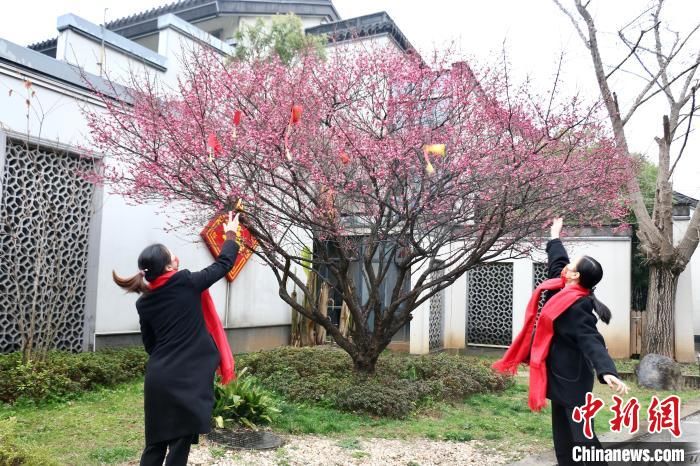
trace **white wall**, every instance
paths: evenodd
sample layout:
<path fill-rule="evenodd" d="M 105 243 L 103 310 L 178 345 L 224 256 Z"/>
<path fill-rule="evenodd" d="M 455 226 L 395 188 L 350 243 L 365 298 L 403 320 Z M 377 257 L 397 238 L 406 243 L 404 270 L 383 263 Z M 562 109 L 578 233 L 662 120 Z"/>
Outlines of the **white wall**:
<path fill-rule="evenodd" d="M 168 66 L 165 58 L 138 44 L 108 31 L 105 32 L 136 53 L 145 52 L 153 61 L 142 58 L 136 54 L 132 54 L 125 48 L 121 48 L 113 42 L 105 41 L 105 46 L 99 41 L 86 35 L 88 31 L 82 32 L 69 28 L 60 31 L 57 42 L 56 60 L 65 62 L 75 65 L 88 73 L 98 76 L 104 76 L 115 82 L 122 84 L 129 83 L 131 74 L 141 75 L 145 73 L 154 74 L 162 74 Z M 65 21 L 75 24 L 81 25 L 86 21 L 71 15 Z M 101 67 L 99 62 L 103 62 Z"/>
<path fill-rule="evenodd" d="M 431 301 L 427 300 L 417 307 L 412 313 L 413 317 L 410 323 L 410 334 L 409 351 L 413 354 L 425 354 L 429 352 L 429 324 L 430 302 Z M 427 266 L 426 262 L 417 265 L 417 266 L 411 270 L 411 288 L 415 287 L 417 279 L 425 270 Z"/>
<path fill-rule="evenodd" d="M 596 258 L 601 264 L 604 270 L 604 278 L 596 289 L 596 296 L 611 309 L 613 316 L 608 326 L 599 321 L 598 327 L 605 339 L 610 353 L 615 358 L 629 357 L 630 317 L 631 241 L 627 238 L 601 238 L 591 239 L 569 238 L 563 240 L 570 257 L 586 254 Z M 467 300 L 466 273 L 450 287 L 446 291 L 445 333 L 445 348 L 464 348 L 465 342 Z M 532 293 L 533 273 L 533 262 L 546 262 L 546 255 L 543 249 L 534 253 L 532 258 L 514 259 L 503 258 L 504 261 L 513 263 L 513 339 L 523 326 L 525 309 Z M 428 311 L 422 307 L 415 312 L 411 327 L 411 353 L 424 353 L 428 351 Z M 414 343 L 414 336 L 420 340 Z"/>
<path fill-rule="evenodd" d="M 692 291 L 692 298 L 693 306 L 692 304 L 694 325 L 694 334 L 700 336 L 700 252 L 697 248 L 691 259 L 690 265 L 691 269 L 692 279 L 690 282 L 690 287 Z M 691 209 L 691 217 L 693 214 L 695 209 Z"/>
<path fill-rule="evenodd" d="M 687 267 L 679 276 L 676 294 L 674 323 L 675 327 L 676 359 L 682 362 L 695 362 L 694 339 L 694 334 L 700 334 L 700 254 L 696 251 Z M 673 227 L 674 243 L 676 244 L 681 240 L 687 229 L 690 219 L 674 219 Z"/>
<path fill-rule="evenodd" d="M 13 69 L 0 65 L 0 91 L 2 95 L 2 105 L 0 105 L 0 127 L 39 138 L 75 146 L 85 146 L 87 142 L 88 127 L 79 110 L 83 104 L 94 105 L 98 102 L 86 92 L 78 90 L 68 90 L 54 81 L 38 74 Z M 28 92 L 23 85 L 26 78 L 32 82 L 32 88 Z M 32 105 L 28 113 L 25 101 L 28 97 Z M 33 91 L 36 93 L 33 98 L 28 96 Z M 26 116 L 29 112 L 29 124 Z M 12 96 L 8 95 L 12 90 Z"/>
<path fill-rule="evenodd" d="M 630 317 L 631 295 L 631 240 L 627 238 L 586 240 L 564 238 L 563 242 L 571 259 L 581 255 L 588 255 L 599 261 L 604 271 L 604 275 L 595 292 L 597 298 L 608 306 L 612 313 L 612 318 L 610 324 L 606 325 L 599 320 L 598 328 L 605 339 L 610 355 L 615 358 L 629 357 L 630 351 Z M 546 257 L 543 253 L 540 257 L 540 262 L 546 262 Z"/>
<path fill-rule="evenodd" d="M 198 54 L 203 46 L 212 51 L 216 51 L 222 58 L 226 55 L 233 55 L 234 49 L 208 33 L 172 14 L 167 14 L 158 18 L 158 54 L 166 58 L 168 67 L 161 77 L 161 81 L 169 86 L 176 86 L 178 77 L 184 72 L 183 63 L 191 58 L 191 54 Z"/>
<path fill-rule="evenodd" d="M 376 47 L 381 48 L 389 46 L 395 47 L 397 51 L 402 51 L 402 50 L 393 38 L 388 34 L 384 34 L 370 37 L 363 37 L 353 40 L 349 40 L 338 43 L 330 42 L 327 47 L 328 54 L 341 53 L 346 53 L 349 51 L 360 48 L 364 48 L 371 49 Z"/>

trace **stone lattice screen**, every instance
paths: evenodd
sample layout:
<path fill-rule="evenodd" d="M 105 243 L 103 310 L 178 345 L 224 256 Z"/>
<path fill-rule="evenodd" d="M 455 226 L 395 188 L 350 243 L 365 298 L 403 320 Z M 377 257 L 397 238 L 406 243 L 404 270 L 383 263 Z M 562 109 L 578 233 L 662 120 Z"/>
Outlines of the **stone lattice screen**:
<path fill-rule="evenodd" d="M 513 298 L 513 263 L 493 263 L 477 266 L 469 271 L 467 277 L 467 317 L 466 340 L 468 344 L 476 344 L 506 346 L 510 345 L 512 338 Z"/>
<path fill-rule="evenodd" d="M 539 263 L 535 262 L 533 265 L 533 290 L 544 281 L 547 280 L 548 268 L 546 263 Z M 547 296 L 548 292 L 544 291 L 541 296 L 539 301 L 538 310 L 538 315 L 541 310 Z"/>
<path fill-rule="evenodd" d="M 4 164 L 0 163 L 2 180 L 0 213 L 0 352 L 18 350 L 20 343 L 20 324 L 29 325 L 33 316 L 37 333 L 52 335 L 59 348 L 76 351 L 83 349 L 89 233 L 94 185 L 78 175 L 93 168 L 94 160 L 8 138 L 5 145 Z M 52 333 L 46 333 L 50 327 L 57 329 Z"/>
<path fill-rule="evenodd" d="M 443 334 L 445 309 L 444 308 L 444 298 L 445 290 L 443 289 L 431 297 L 429 303 L 429 350 L 434 350 L 442 348 L 444 345 L 444 338 Z M 436 277 L 444 275 L 444 271 L 436 272 Z"/>
<path fill-rule="evenodd" d="M 548 268 L 546 263 L 542 263 L 534 262 L 533 265 L 533 290 L 540 284 L 547 279 Z"/>

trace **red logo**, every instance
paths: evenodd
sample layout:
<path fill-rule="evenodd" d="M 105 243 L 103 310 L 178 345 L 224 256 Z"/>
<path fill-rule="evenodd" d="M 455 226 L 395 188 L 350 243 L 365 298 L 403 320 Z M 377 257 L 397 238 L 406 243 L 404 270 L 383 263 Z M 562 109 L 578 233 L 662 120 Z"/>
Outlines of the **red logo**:
<path fill-rule="evenodd" d="M 572 414 L 572 418 L 576 423 L 584 422 L 584 426 L 583 431 L 586 438 L 591 439 L 593 438 L 592 421 L 596 414 L 604 405 L 603 400 L 594 397 L 592 393 L 588 392 L 586 395 L 586 403 L 582 406 L 575 407 Z"/>
<path fill-rule="evenodd" d="M 623 399 L 616 395 L 613 395 L 614 404 L 610 409 L 615 414 L 614 418 L 609 421 L 611 432 L 620 432 L 623 426 L 629 429 L 630 434 L 638 431 L 639 427 L 639 417 L 640 405 L 637 399 L 633 396 L 623 407 Z"/>
<path fill-rule="evenodd" d="M 661 401 L 654 395 L 648 410 L 649 424 L 649 433 L 660 432 L 665 429 L 669 430 L 675 437 L 681 436 L 680 421 L 680 398 L 676 395 L 671 395 Z"/>

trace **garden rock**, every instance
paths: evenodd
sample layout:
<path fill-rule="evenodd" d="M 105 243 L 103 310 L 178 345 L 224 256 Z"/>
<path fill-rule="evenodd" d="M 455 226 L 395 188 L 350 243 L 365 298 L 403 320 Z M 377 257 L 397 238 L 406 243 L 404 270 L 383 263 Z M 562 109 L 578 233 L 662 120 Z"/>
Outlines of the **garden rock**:
<path fill-rule="evenodd" d="M 680 390 L 682 386 L 682 381 L 681 366 L 669 357 L 656 354 L 647 354 L 641 361 L 637 369 L 638 384 L 643 387 L 661 390 Z"/>

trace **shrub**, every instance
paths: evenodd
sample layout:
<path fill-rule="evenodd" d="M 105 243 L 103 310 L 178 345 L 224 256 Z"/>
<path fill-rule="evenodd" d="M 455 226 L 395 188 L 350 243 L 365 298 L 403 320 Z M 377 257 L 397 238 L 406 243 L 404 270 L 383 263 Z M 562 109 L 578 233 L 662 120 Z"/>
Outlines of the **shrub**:
<path fill-rule="evenodd" d="M 404 389 L 388 386 L 376 379 L 371 378 L 363 380 L 359 378 L 356 383 L 341 388 L 334 396 L 334 404 L 339 409 L 352 412 L 360 412 L 383 417 L 404 418 L 417 406 L 417 397 L 410 392 L 409 384 L 404 385 Z"/>
<path fill-rule="evenodd" d="M 237 379 L 224 386 L 217 382 L 215 386 L 215 402 L 212 415 L 217 426 L 221 428 L 242 425 L 256 430 L 258 424 L 266 424 L 272 422 L 272 417 L 279 412 L 275 405 L 272 397 L 258 384 L 257 380 L 248 373 L 246 366 L 238 375 Z"/>
<path fill-rule="evenodd" d="M 104 350 L 92 353 L 73 353 L 54 351 L 48 354 L 46 361 L 39 363 L 22 363 L 21 354 L 15 353 L 0 355 L 0 402 L 12 403 L 20 399 L 35 402 L 58 401 L 68 399 L 83 391 L 89 390 L 99 386 L 111 386 L 143 376 L 147 357 L 146 353 L 141 348 L 125 348 Z"/>
<path fill-rule="evenodd" d="M 9 466 L 57 466 L 58 464 L 38 449 L 28 447 L 19 443 L 17 439 L 15 428 L 16 424 L 16 418 L 9 418 L 11 419 L 0 420 L 0 465 Z"/>
<path fill-rule="evenodd" d="M 248 354 L 239 357 L 239 362 L 248 366 L 261 383 L 291 401 L 315 403 L 345 411 L 366 413 L 371 415 L 400 418 L 407 416 L 410 412 L 433 401 L 459 402 L 476 393 L 504 390 L 514 383 L 512 378 L 493 373 L 487 361 L 442 353 L 424 356 L 417 356 L 389 353 L 382 356 L 377 365 L 376 375 L 372 377 L 361 377 L 353 374 L 351 360 L 345 352 L 326 347 L 306 348 L 285 348 Z"/>

